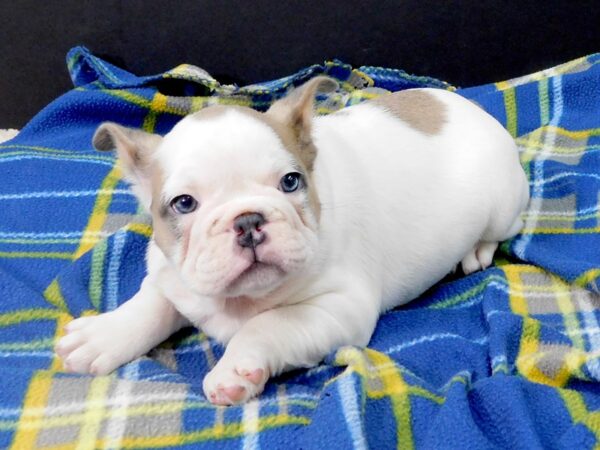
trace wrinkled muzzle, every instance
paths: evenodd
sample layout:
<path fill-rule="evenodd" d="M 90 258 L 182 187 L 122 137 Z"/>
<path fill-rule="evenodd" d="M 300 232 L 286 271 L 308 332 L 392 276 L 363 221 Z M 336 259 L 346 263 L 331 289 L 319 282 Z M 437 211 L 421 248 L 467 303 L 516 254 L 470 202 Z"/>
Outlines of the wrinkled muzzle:
<path fill-rule="evenodd" d="M 316 252 L 317 243 L 316 222 L 310 211 L 281 199 L 257 196 L 249 198 L 232 200 L 217 207 L 204 217 L 201 213 L 188 230 L 189 235 L 183 239 L 184 245 L 180 257 L 182 275 L 192 289 L 201 295 L 217 297 L 231 297 L 243 295 L 253 297 L 267 294 L 307 267 Z"/>

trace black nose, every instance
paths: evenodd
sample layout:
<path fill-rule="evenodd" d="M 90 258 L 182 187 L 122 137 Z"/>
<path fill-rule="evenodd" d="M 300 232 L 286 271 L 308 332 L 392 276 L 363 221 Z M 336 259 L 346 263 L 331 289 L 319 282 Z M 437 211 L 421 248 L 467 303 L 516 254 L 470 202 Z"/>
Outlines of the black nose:
<path fill-rule="evenodd" d="M 261 244 L 267 237 L 260 227 L 265 224 L 266 221 L 263 215 L 259 213 L 244 213 L 235 218 L 233 227 L 238 236 L 237 239 L 238 244 L 242 247 L 251 247 L 253 248 Z"/>

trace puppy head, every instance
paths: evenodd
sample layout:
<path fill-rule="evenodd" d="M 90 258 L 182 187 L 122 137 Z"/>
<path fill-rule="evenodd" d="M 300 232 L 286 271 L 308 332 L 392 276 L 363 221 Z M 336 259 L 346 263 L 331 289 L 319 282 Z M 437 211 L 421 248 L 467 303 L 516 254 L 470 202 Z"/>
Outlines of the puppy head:
<path fill-rule="evenodd" d="M 212 106 L 183 119 L 164 138 L 111 123 L 101 124 L 94 137 L 94 146 L 99 150 L 116 149 L 122 170 L 142 204 L 152 215 L 155 241 L 169 260 L 175 265 L 190 288 L 201 295 L 227 298 L 241 296 L 257 298 L 268 294 L 307 268 L 316 252 L 320 205 L 313 179 L 313 170 L 317 151 L 311 136 L 314 97 L 317 91 L 332 90 L 338 85 L 328 77 L 317 77 L 277 102 L 265 113 L 259 113 L 249 108 L 228 106 Z"/>

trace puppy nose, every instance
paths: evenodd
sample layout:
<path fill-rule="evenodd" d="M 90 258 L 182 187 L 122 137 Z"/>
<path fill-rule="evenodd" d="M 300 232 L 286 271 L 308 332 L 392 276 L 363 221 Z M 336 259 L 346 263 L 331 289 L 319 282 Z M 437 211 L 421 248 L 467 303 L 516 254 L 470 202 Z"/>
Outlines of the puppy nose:
<path fill-rule="evenodd" d="M 266 221 L 263 215 L 259 213 L 245 213 L 235 217 L 233 227 L 238 236 L 237 239 L 238 244 L 242 247 L 251 247 L 253 248 L 261 244 L 267 238 L 261 227 Z"/>

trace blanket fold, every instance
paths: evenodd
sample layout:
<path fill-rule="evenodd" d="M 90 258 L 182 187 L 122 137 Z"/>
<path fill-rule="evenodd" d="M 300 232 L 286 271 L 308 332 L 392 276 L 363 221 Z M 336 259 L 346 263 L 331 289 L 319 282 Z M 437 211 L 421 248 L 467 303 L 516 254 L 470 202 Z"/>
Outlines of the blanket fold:
<path fill-rule="evenodd" d="M 524 215 L 525 227 L 520 235 L 503 244 L 492 268 L 463 278 L 444 280 L 416 301 L 383 315 L 367 349 L 344 347 L 329 355 L 318 367 L 290 372 L 270 381 L 260 398 L 240 407 L 213 407 L 202 395 L 201 380 L 220 357 L 224 349 L 194 328 L 183 330 L 145 356 L 102 378 L 65 374 L 51 347 L 73 317 L 113 310 L 135 293 L 145 274 L 144 253 L 152 228 L 114 163 L 114 155 L 94 152 L 90 140 L 98 124 L 108 120 L 163 135 L 186 114 L 216 103 L 247 105 L 262 111 L 292 88 L 321 73 L 339 80 L 339 91 L 318 96 L 316 109 L 322 115 L 391 91 L 417 87 L 457 88 L 436 79 L 411 75 L 399 70 L 370 67 L 355 68 L 336 60 L 308 67 L 289 77 L 249 86 L 223 85 L 197 66 L 183 65 L 159 75 L 139 77 L 115 66 L 78 47 L 70 51 L 66 60 L 75 88 L 46 107 L 12 140 L 0 145 L 0 375 L 5 385 L 0 390 L 0 448 L 282 448 L 303 449 L 344 448 L 594 448 L 600 445 L 600 221 L 600 55 L 593 55 L 517 79 L 457 91 L 500 120 L 516 139 L 531 186 L 532 202 Z"/>

